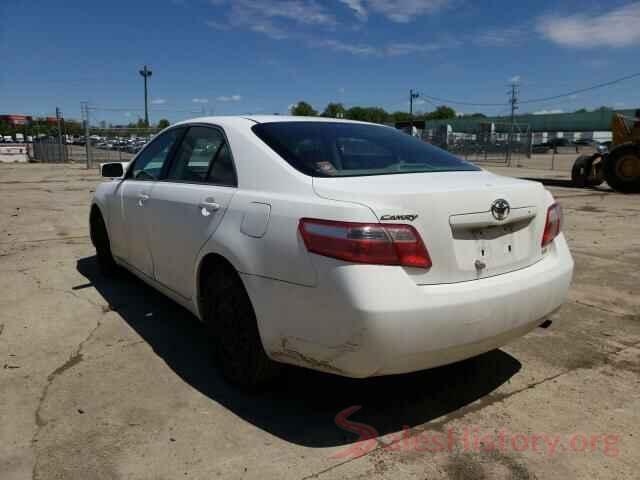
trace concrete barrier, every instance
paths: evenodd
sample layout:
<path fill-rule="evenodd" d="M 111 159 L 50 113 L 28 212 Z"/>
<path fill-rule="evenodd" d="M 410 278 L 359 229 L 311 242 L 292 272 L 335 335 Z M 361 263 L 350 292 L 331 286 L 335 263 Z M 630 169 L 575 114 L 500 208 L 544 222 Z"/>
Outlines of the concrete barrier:
<path fill-rule="evenodd" d="M 25 163 L 29 161 L 29 154 L 28 145 L 24 144 L 13 144 L 9 145 L 0 145 L 0 163 L 14 163 L 16 162 Z"/>

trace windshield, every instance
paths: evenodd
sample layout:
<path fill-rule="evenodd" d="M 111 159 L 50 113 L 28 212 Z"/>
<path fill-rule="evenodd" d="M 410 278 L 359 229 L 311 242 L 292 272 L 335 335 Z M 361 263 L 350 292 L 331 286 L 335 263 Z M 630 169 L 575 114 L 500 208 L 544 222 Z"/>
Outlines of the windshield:
<path fill-rule="evenodd" d="M 447 152 L 398 130 L 384 126 L 352 123 L 291 121 L 255 124 L 252 128 L 254 133 L 293 167 L 310 176 L 323 177 L 358 176 L 424 172 L 475 171 L 479 168 L 454 156 Z"/>

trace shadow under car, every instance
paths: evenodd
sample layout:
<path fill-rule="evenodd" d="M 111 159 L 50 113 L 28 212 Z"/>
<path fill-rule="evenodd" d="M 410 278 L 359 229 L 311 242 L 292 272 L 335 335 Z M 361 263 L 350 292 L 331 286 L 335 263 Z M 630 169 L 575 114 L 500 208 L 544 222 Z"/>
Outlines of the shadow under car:
<path fill-rule="evenodd" d="M 116 281 L 101 276 L 95 256 L 77 261 L 77 270 L 90 281 L 75 288 L 95 287 L 111 307 L 139 334 L 177 375 L 192 387 L 248 422 L 289 442 L 311 447 L 328 447 L 348 444 L 358 440 L 358 436 L 337 426 L 334 420 L 337 414 L 352 406 L 362 406 L 348 420 L 371 425 L 379 435 L 400 431 L 406 426 L 414 427 L 451 413 L 488 395 L 518 372 L 522 366 L 518 360 L 503 351 L 495 350 L 465 361 L 416 373 L 364 379 L 351 379 L 285 365 L 281 378 L 266 390 L 256 393 L 247 393 L 225 382 L 213 363 L 209 341 L 204 326 L 195 316 L 125 271 Z"/>

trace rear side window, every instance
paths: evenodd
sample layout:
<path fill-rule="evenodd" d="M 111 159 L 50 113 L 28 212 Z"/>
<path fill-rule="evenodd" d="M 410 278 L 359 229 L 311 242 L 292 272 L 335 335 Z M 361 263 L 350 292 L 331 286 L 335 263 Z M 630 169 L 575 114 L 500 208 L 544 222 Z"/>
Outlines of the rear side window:
<path fill-rule="evenodd" d="M 308 175 L 327 177 L 376 175 L 423 172 L 472 171 L 481 169 L 434 146 L 392 128 L 375 125 L 328 122 L 294 122 L 276 122 L 256 124 L 252 128 L 253 132 L 272 149 L 295 168 Z"/>
<path fill-rule="evenodd" d="M 167 176 L 167 180 L 173 180 L 200 183 L 209 183 L 227 186 L 236 186 L 235 170 L 229 148 L 221 131 L 215 128 L 195 126 L 190 128 L 181 143 Z"/>

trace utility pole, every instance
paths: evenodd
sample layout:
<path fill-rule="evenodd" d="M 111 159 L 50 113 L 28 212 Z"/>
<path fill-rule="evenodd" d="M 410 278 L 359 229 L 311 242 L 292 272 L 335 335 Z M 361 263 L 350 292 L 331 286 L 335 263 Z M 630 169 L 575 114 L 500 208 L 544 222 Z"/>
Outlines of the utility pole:
<path fill-rule="evenodd" d="M 64 156 L 62 138 L 61 117 L 62 115 L 59 107 L 56 107 L 56 118 L 58 134 L 59 161 L 64 162 Z"/>
<path fill-rule="evenodd" d="M 90 140 L 90 125 L 89 110 L 89 106 L 88 102 L 81 102 L 81 109 L 82 117 L 84 125 L 85 139 L 86 163 L 86 168 L 90 169 L 92 165 L 91 151 Z"/>
<path fill-rule="evenodd" d="M 410 92 L 409 99 L 410 97 L 409 104 L 410 126 L 410 130 L 409 134 L 413 137 L 413 101 L 419 97 L 419 93 L 415 92 L 411 89 L 410 88 Z"/>
<path fill-rule="evenodd" d="M 146 127 L 149 127 L 148 104 L 148 77 L 152 76 L 152 70 L 148 69 L 147 65 L 144 65 L 143 69 L 139 71 L 140 75 L 144 78 L 144 93 L 145 115 L 145 123 Z"/>
<path fill-rule="evenodd" d="M 510 130 L 507 147 L 507 162 L 508 166 L 512 166 L 511 162 L 512 158 L 512 145 L 514 136 L 515 124 L 515 112 L 518 108 L 518 104 L 519 86 L 515 81 L 511 83 L 511 88 L 509 92 L 509 102 L 511 107 L 510 126 Z"/>

